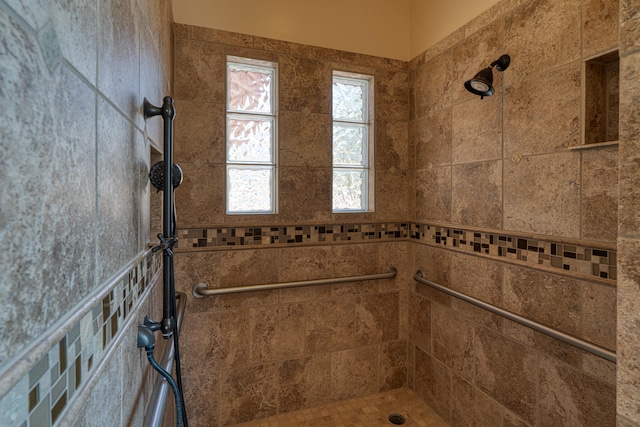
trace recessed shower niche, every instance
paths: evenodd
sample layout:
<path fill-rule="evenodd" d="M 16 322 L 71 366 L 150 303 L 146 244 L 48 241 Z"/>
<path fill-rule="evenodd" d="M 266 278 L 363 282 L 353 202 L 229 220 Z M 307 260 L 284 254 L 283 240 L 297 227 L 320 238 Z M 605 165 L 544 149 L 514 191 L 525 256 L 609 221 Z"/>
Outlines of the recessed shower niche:
<path fill-rule="evenodd" d="M 583 144 L 586 145 L 619 141 L 619 56 L 617 50 L 586 61 L 585 63 L 584 131 Z"/>

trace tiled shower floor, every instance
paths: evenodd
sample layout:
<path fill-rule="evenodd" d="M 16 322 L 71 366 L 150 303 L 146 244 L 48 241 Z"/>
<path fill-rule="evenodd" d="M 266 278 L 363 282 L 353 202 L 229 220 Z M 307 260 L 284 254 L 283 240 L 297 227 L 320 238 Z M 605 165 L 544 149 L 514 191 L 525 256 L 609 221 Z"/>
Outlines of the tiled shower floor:
<path fill-rule="evenodd" d="M 402 414 L 406 420 L 403 426 L 424 427 L 447 427 L 446 423 L 410 389 L 404 388 L 383 393 L 341 401 L 314 408 L 297 411 L 235 425 L 232 427 L 300 427 L 315 426 L 338 427 L 361 427 L 394 426 L 388 419 L 390 414 Z"/>

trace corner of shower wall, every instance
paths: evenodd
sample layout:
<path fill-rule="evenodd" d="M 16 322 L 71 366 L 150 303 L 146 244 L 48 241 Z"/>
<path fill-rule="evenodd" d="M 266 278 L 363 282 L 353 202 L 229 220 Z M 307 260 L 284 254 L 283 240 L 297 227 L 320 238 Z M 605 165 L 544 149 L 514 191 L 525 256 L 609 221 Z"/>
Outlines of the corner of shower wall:
<path fill-rule="evenodd" d="M 6 227 L 5 242 L 17 250 L 5 251 L 1 264 L 7 268 L 2 291 L 15 290 L 15 298 L 5 298 L 7 322 L 11 327 L 2 338 L 7 351 L 0 351 L 0 424 L 32 426 L 81 425 L 139 425 L 149 396 L 147 384 L 152 376 L 135 345 L 136 331 L 145 314 L 158 317 L 157 285 L 160 260 L 149 251 L 150 205 L 150 186 L 148 182 L 150 140 L 157 144 L 159 124 L 145 126 L 141 111 L 144 96 L 154 100 L 170 93 L 172 70 L 172 19 L 169 0 L 162 0 L 141 11 L 129 1 L 110 8 L 110 0 L 103 3 L 107 12 L 99 14 L 97 3 L 70 9 L 51 3 L 35 12 L 20 3 L 0 4 L 0 19 L 8 30 L 1 36 L 12 55 L 6 64 L 15 93 L 2 92 L 2 102 L 7 108 L 0 120 L 7 119 L 3 140 L 12 156 L 6 173 L 17 178 L 11 191 L 2 191 L 3 205 L 16 206 L 15 218 Z"/>
<path fill-rule="evenodd" d="M 586 340 L 611 351 L 616 351 L 617 223 L 618 151 L 615 146 L 576 150 L 581 143 L 583 60 L 618 47 L 618 1 L 582 2 L 577 9 L 574 2 L 538 0 L 522 2 L 504 0 L 411 62 L 411 142 L 416 164 L 415 203 L 411 236 L 415 254 L 413 270 L 422 270 L 427 279 Z M 410 386 L 450 424 L 470 417 L 490 426 L 503 423 L 552 424 L 599 419 L 600 424 L 615 424 L 616 364 L 583 351 L 420 284 L 414 284 L 409 311 Z M 496 94 L 481 100 L 464 89 L 463 82 L 504 53 L 510 55 L 513 63 L 502 73 L 494 74 Z"/>

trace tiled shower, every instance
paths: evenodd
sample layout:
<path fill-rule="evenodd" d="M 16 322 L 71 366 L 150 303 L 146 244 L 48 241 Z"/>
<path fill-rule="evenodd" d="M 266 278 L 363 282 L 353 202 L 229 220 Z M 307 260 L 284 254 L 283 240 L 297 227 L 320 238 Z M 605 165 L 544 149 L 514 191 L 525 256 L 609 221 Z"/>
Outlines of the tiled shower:
<path fill-rule="evenodd" d="M 21 218 L 6 222 L 10 251 L 3 252 L 2 265 L 12 265 L 0 289 L 12 310 L 5 310 L 0 378 L 0 415 L 8 425 L 140 425 L 153 376 L 135 345 L 135 326 L 145 314 L 158 315 L 160 300 L 155 289 L 159 260 L 147 254 L 147 235 L 159 227 L 157 216 L 146 214 L 155 205 L 145 174 L 161 142 L 158 123 L 145 124 L 137 107 L 145 96 L 157 102 L 169 92 L 176 102 L 175 161 L 184 169 L 185 181 L 176 191 L 179 245 L 176 250 L 177 286 L 189 296 L 181 340 L 187 409 L 192 426 L 223 426 L 403 387 L 412 389 L 450 425 L 640 425 L 637 354 L 638 242 L 637 158 L 639 87 L 638 3 L 631 0 L 504 0 L 408 62 L 328 49 L 171 22 L 170 2 L 100 1 L 99 8 L 51 5 L 41 14 L 19 1 L 0 0 L 5 44 L 13 54 L 0 81 L 15 88 L 13 110 L 43 114 L 2 115 L 2 150 L 10 155 L 9 178 L 27 169 L 43 182 L 43 196 L 30 186 L 2 192 L 3 206 L 15 206 Z M 279 68 L 279 210 L 277 215 L 225 215 L 225 59 L 229 55 L 276 62 Z M 333 69 L 372 75 L 375 80 L 375 212 L 356 214 L 331 214 L 331 73 Z M 417 269 L 431 280 L 617 352 L 617 365 L 413 281 Z M 620 73 L 604 73 L 610 116 L 619 116 L 619 141 L 583 145 L 585 129 L 600 119 L 585 102 L 589 78 L 586 66 L 617 51 Z M 193 298 L 190 287 L 199 282 L 214 288 L 380 273 L 392 266 L 399 272 L 393 279 Z M 465 91 L 462 83 L 505 52 L 512 60 L 509 70 L 494 74 L 496 94 L 481 100 Z M 32 106 L 19 93 L 34 94 L 78 110 L 48 112 L 43 101 Z M 33 302 L 25 289 L 27 280 L 52 299 Z M 34 85 L 19 67 L 52 84 Z M 41 146 L 43 134 L 53 135 L 52 147 Z M 63 180 L 41 180 L 48 174 Z"/>

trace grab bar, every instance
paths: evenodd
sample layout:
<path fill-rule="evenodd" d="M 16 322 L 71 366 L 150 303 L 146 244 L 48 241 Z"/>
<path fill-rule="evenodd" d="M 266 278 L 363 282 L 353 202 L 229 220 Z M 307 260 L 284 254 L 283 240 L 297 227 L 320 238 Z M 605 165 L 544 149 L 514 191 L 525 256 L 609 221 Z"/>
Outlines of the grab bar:
<path fill-rule="evenodd" d="M 357 281 L 385 279 L 396 277 L 397 271 L 395 267 L 391 266 L 388 273 L 332 278 L 290 282 L 256 285 L 221 288 L 209 288 L 205 283 L 197 283 L 192 288 L 192 295 L 196 298 L 202 298 L 206 296 L 255 291 L 300 287 Z"/>
<path fill-rule="evenodd" d="M 523 317 L 504 309 L 492 305 L 430 281 L 424 278 L 421 269 L 413 277 L 414 280 L 462 300 L 482 308 L 523 325 L 560 340 L 600 357 L 610 361 L 616 363 L 616 354 L 604 348 L 539 323 Z"/>
<path fill-rule="evenodd" d="M 166 403 L 169 392 L 169 386 L 165 378 L 158 374 L 144 419 L 143 427 L 162 427 L 164 418 Z M 174 340 L 175 334 L 179 334 L 187 301 L 186 294 L 182 293 L 177 293 L 176 322 L 176 330 L 170 339 L 166 340 L 163 356 L 160 365 L 168 372 L 172 372 L 174 362 L 175 352 L 173 340 Z"/>

